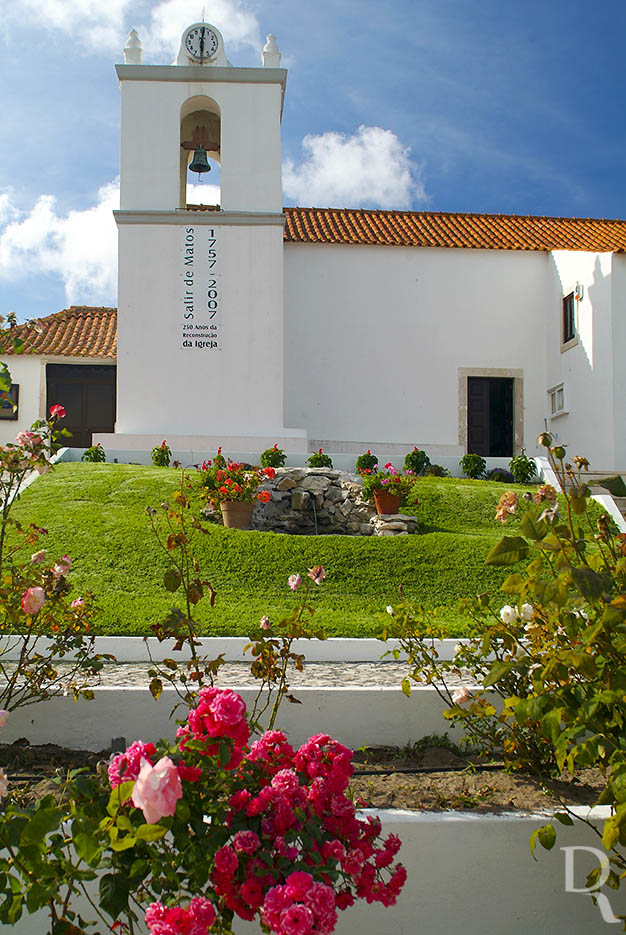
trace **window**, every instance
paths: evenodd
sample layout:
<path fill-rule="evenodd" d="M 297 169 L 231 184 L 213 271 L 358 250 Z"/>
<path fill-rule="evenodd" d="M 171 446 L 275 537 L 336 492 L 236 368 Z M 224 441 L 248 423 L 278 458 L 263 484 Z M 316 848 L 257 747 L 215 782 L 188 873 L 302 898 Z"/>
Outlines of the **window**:
<path fill-rule="evenodd" d="M 562 299 L 562 344 L 566 344 L 574 340 L 576 336 L 575 317 L 575 296 L 573 291 Z"/>
<path fill-rule="evenodd" d="M 0 420 L 14 421 L 18 419 L 19 389 L 19 384 L 12 384 L 8 393 L 8 398 L 0 399 Z"/>
<path fill-rule="evenodd" d="M 550 399 L 550 413 L 552 417 L 560 414 L 564 414 L 565 410 L 564 397 L 564 388 L 563 383 L 548 390 L 548 392 Z"/>

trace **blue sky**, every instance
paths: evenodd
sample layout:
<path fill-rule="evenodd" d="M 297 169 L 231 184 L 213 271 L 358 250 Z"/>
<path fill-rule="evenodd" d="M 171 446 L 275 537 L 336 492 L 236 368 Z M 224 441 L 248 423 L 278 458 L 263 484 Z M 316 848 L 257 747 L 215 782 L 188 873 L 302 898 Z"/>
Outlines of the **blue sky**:
<path fill-rule="evenodd" d="M 615 0 L 389 0 L 385 5 L 368 0 L 206 0 L 206 19 L 222 30 L 229 60 L 237 66 L 258 65 L 266 34 L 274 32 L 289 74 L 283 124 L 285 204 L 605 217 L 626 217 L 626 124 L 623 113 L 623 39 L 626 34 L 626 5 Z M 119 94 L 114 68 L 131 27 L 138 28 L 144 47 L 144 62 L 169 63 L 175 58 L 183 28 L 202 17 L 202 2 L 114 0 L 0 0 L 0 82 L 2 109 L 0 135 L 0 313 L 15 311 L 21 319 L 49 314 L 71 304 L 115 304 L 115 232 L 110 213 L 115 204 L 119 154 Z"/>

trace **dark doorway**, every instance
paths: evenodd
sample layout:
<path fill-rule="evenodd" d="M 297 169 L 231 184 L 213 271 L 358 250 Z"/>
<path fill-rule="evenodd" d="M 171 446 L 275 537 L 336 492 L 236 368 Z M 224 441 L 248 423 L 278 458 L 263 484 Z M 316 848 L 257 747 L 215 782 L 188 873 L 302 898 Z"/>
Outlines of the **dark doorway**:
<path fill-rule="evenodd" d="M 47 411 L 56 402 L 66 409 L 66 416 L 60 423 L 60 427 L 67 428 L 72 434 L 72 438 L 65 441 L 71 447 L 85 448 L 91 446 L 93 432 L 114 432 L 116 404 L 116 366 L 74 365 L 64 365 L 48 364 L 46 369 L 47 385 Z"/>
<path fill-rule="evenodd" d="M 500 457 L 511 457 L 513 453 L 513 378 L 468 377 L 468 414 L 467 451 L 485 456 Z"/>

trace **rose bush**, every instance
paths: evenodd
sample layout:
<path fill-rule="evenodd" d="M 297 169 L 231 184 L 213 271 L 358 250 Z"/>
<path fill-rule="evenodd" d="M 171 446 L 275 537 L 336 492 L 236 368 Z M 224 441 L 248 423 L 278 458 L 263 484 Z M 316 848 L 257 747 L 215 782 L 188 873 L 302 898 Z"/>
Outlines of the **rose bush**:
<path fill-rule="evenodd" d="M 331 935 L 339 912 L 348 909 L 358 898 L 393 906 L 407 877 L 403 866 L 394 862 L 401 842 L 393 833 L 382 839 L 379 819 L 359 817 L 347 789 L 352 770 L 351 751 L 325 734 L 317 734 L 295 751 L 281 731 L 267 731 L 249 746 L 250 728 L 243 699 L 232 690 L 203 687 L 172 743 L 162 740 L 155 744 L 136 742 L 112 760 L 107 774 L 74 776 L 60 781 L 58 795 L 48 795 L 26 810 L 9 801 L 0 817 L 0 920 L 11 925 L 25 912 L 49 909 L 51 934 L 84 932 L 94 920 L 82 918 L 72 905 L 79 893 L 88 897 L 92 914 L 109 930 L 131 931 L 141 916 L 152 935 L 205 935 L 209 930 L 230 931 L 234 918 L 259 921 L 277 935 Z"/>
<path fill-rule="evenodd" d="M 604 823 L 600 838 L 611 864 L 607 884 L 617 889 L 626 873 L 626 587 L 626 534 L 619 532 L 608 516 L 590 517 L 590 490 L 581 473 L 589 467 L 587 459 L 577 456 L 567 463 L 565 447 L 553 445 L 549 432 L 539 437 L 563 493 L 546 483 L 520 497 L 511 490 L 502 495 L 495 518 L 504 523 L 519 516 L 519 535 L 504 536 L 489 552 L 486 563 L 508 566 L 529 560 L 527 566 L 510 574 L 501 586 L 511 602 L 500 608 L 492 606 L 486 594 L 464 603 L 481 635 L 457 647 L 453 660 L 441 660 L 429 635 L 430 614 L 407 603 L 394 608 L 383 637 L 396 636 L 409 657 L 410 671 L 402 686 L 408 695 L 412 682 L 432 684 L 448 707 L 443 716 L 463 727 L 470 742 L 502 757 L 509 768 L 527 771 L 557 794 L 552 779 L 590 767 L 599 770 L 605 781 L 597 804 L 611 805 L 611 813 Z M 549 849 L 555 845 L 558 823 L 571 824 L 578 816 L 563 803 L 563 811 L 532 835 L 531 842 Z M 620 476 L 593 481 L 617 496 L 626 496 L 626 486 Z M 588 886 L 598 885 L 600 867 L 590 873 Z M 463 684 L 452 693 L 450 675 Z"/>

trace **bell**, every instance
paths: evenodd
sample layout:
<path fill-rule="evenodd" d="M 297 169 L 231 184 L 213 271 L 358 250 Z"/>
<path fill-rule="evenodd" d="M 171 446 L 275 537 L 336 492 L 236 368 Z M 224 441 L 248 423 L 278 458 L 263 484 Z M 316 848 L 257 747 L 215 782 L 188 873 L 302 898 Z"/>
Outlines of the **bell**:
<path fill-rule="evenodd" d="M 189 166 L 189 170 L 196 172 L 200 174 L 210 171 L 210 165 L 209 165 L 205 149 L 201 147 L 195 150 L 194 153 L 193 158 Z"/>

